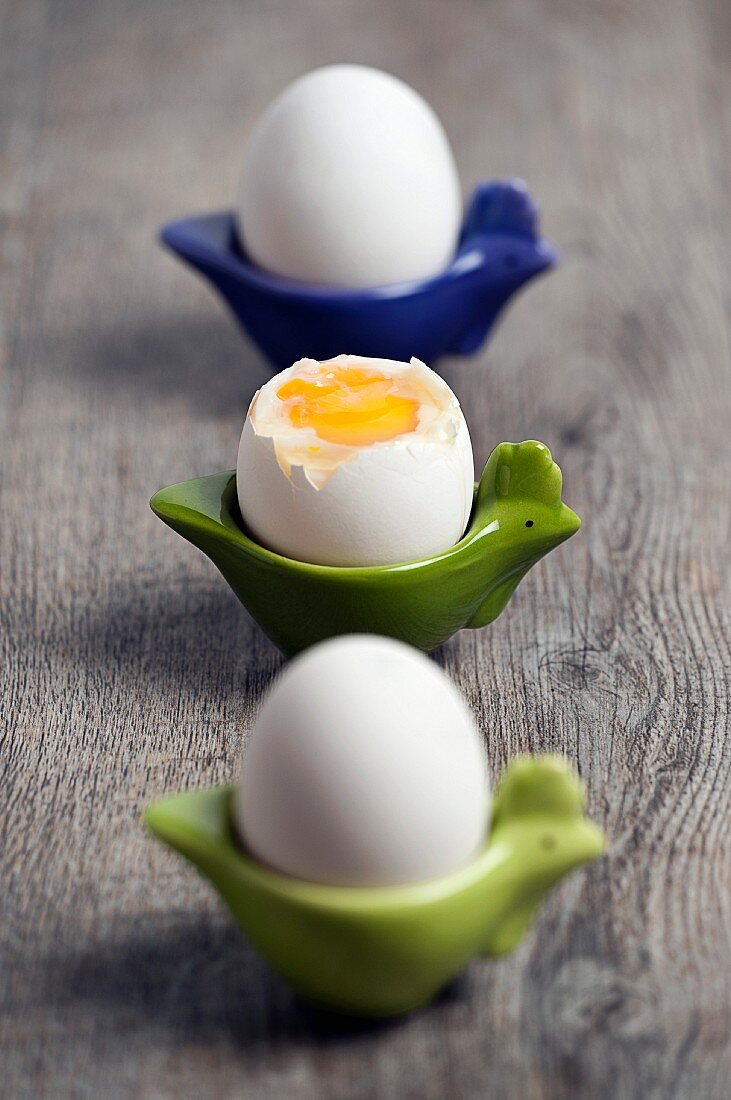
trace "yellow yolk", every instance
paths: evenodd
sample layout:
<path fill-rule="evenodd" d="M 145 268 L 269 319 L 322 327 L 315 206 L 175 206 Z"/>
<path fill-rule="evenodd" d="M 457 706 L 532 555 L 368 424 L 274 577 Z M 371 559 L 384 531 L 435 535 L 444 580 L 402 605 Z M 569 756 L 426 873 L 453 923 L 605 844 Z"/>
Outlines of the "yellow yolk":
<path fill-rule="evenodd" d="M 419 412 L 424 400 L 430 400 L 413 382 L 387 376 L 378 371 L 350 365 L 346 367 L 324 367 L 316 377 L 296 378 L 286 382 L 276 391 L 279 399 L 287 404 L 287 415 L 295 428 L 311 428 L 319 438 L 332 443 L 359 447 L 390 440 L 416 430 L 419 422 Z"/>

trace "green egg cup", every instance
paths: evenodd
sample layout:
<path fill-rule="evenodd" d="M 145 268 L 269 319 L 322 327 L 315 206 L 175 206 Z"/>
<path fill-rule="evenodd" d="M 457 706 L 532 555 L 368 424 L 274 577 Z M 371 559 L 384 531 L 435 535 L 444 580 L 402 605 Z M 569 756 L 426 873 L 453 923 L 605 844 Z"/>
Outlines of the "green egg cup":
<path fill-rule="evenodd" d="M 471 520 L 466 534 L 456 545 L 430 558 L 389 566 L 342 568 L 309 564 L 286 558 L 264 548 L 245 534 L 237 502 L 235 473 L 228 471 L 161 489 L 150 502 L 155 515 L 201 550 L 215 563 L 237 596 L 271 640 L 290 656 L 321 640 L 340 634 L 373 633 L 395 637 L 429 653 L 463 627 L 483 627 L 498 616 L 530 567 L 580 528 L 580 520 L 561 500 L 562 476 L 546 445 L 533 440 L 517 444 L 503 442 L 492 452 L 476 490 Z"/>
<path fill-rule="evenodd" d="M 386 1017 L 405 1013 L 428 1003 L 475 955 L 498 956 L 514 949 L 528 929 L 544 896 L 566 873 L 603 853 L 604 833 L 585 817 L 582 783 L 561 757 L 517 758 L 507 768 L 495 796 L 491 831 L 484 849 L 471 863 L 446 877 L 415 885 L 379 888 L 343 888 L 313 884 L 286 877 L 260 865 L 242 851 L 234 836 L 231 815 L 232 786 L 179 794 L 148 807 L 145 823 L 160 839 L 190 861 L 213 884 L 253 946 L 303 997 L 332 1010 L 365 1017 Z"/>

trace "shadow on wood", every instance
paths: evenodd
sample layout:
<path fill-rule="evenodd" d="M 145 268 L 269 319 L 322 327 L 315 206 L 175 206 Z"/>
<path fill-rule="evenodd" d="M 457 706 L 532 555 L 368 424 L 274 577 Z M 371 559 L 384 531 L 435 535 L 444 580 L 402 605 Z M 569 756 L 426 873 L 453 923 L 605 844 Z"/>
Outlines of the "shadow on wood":
<path fill-rule="evenodd" d="M 159 405 L 162 416 L 166 407 L 184 403 L 189 412 L 200 418 L 235 419 L 243 423 L 247 405 L 255 389 L 261 386 L 271 373 L 251 344 L 243 338 L 228 318 L 213 312 L 209 315 L 168 315 L 141 319 L 125 331 L 94 328 L 77 331 L 65 346 L 55 350 L 66 371 L 77 374 L 83 382 L 92 382 L 112 398 L 122 394 Z"/>
<path fill-rule="evenodd" d="M 280 654 L 256 626 L 216 575 L 207 580 L 185 577 L 176 585 L 131 580 L 113 588 L 107 601 L 79 607 L 52 641 L 57 660 L 92 674 L 95 666 L 106 679 L 115 676 L 136 687 L 136 693 L 195 693 L 195 708 L 218 708 L 234 690 L 240 696 L 260 696 L 281 664 Z"/>
<path fill-rule="evenodd" d="M 108 1013 L 110 1019 L 131 1018 L 138 1032 L 153 1032 L 185 1047 L 190 1043 L 213 1048 L 222 1043 L 235 1046 L 242 1053 L 256 1049 L 274 1033 L 293 1041 L 327 1046 L 403 1027 L 410 1020 L 467 1001 L 470 981 L 466 976 L 451 984 L 433 1004 L 414 1016 L 391 1021 L 377 1021 L 332 1014 L 309 1004 L 292 992 L 264 963 L 231 924 L 187 914 L 165 927 L 147 920 L 129 931 L 45 958 L 35 971 L 40 977 L 34 998 L 30 990 L 29 1003 L 50 1004 L 74 1017 L 92 1014 L 99 1027 Z"/>

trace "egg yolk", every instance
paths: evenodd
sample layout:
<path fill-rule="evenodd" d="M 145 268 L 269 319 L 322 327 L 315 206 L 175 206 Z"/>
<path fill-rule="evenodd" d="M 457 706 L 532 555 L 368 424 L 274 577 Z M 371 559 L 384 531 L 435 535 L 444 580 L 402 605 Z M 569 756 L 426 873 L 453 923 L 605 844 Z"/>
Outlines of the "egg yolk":
<path fill-rule="evenodd" d="M 350 446 L 364 446 L 389 440 L 417 429 L 422 401 L 413 383 L 397 377 L 388 377 L 380 372 L 355 366 L 324 368 L 316 377 L 294 378 L 282 384 L 276 392 L 279 399 L 287 404 L 287 414 L 294 428 L 311 428 L 319 438 L 332 443 Z"/>

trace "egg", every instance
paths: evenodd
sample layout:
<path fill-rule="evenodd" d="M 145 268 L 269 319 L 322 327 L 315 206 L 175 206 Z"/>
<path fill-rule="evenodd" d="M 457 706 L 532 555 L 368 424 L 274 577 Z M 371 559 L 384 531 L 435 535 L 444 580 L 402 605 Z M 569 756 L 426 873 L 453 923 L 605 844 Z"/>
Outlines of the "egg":
<path fill-rule="evenodd" d="M 354 635 L 322 642 L 290 663 L 261 706 L 246 752 L 233 803 L 234 825 L 245 849 L 257 860 L 284 874 L 307 881 L 342 886 L 383 886 L 421 882 L 451 873 L 472 859 L 487 840 L 490 788 L 480 735 L 464 699 L 442 670 L 422 654 L 397 641 L 376 636 Z"/>
<path fill-rule="evenodd" d="M 288 86 L 263 115 L 253 133 L 245 157 L 238 210 L 238 225 L 245 251 L 254 262 L 272 273 L 303 281 L 334 286 L 363 287 L 427 278 L 440 272 L 454 256 L 460 230 L 462 206 L 457 170 L 444 130 L 430 106 L 410 86 L 384 72 L 361 66 L 339 64 L 313 71 Z"/>
<path fill-rule="evenodd" d="M 359 566 L 391 564 L 424 558 L 448 549 L 462 537 L 471 512 L 474 487 L 474 465 L 469 432 L 460 405 L 447 383 L 416 358 L 407 363 L 345 355 L 323 362 L 304 358 L 276 376 L 257 392 L 249 408 L 239 445 L 236 482 L 240 509 L 245 528 L 256 541 L 286 557 L 320 565 Z"/>

